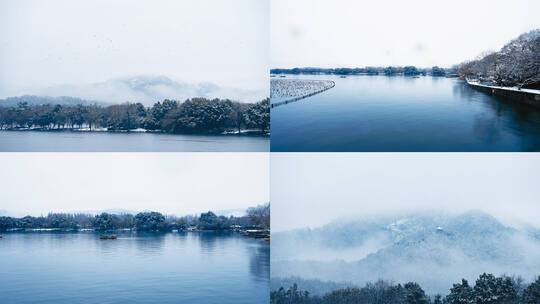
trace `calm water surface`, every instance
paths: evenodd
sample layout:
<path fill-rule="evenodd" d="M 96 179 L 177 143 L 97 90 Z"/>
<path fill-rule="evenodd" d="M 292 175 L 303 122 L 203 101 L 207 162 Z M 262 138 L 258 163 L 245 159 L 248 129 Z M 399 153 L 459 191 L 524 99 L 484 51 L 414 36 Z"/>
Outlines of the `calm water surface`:
<path fill-rule="evenodd" d="M 118 240 L 99 240 L 97 233 L 4 233 L 0 243 L 0 279 L 1 293 L 0 302 L 9 303 L 188 303 L 269 303 L 269 246 L 264 240 L 248 238 L 235 233 L 193 232 L 188 233 L 146 234 L 127 233 L 118 235 Z"/>
<path fill-rule="evenodd" d="M 0 131 L 0 151 L 25 152 L 145 152 L 197 152 L 201 151 L 232 152 L 269 152 L 269 136 L 236 135 L 183 135 L 158 133 L 118 132 L 99 132 L 53 131 L 49 132 L 37 131 Z"/>
<path fill-rule="evenodd" d="M 426 77 L 417 78 L 398 76 L 350 76 L 343 78 L 333 75 L 297 75 L 289 78 L 334 80 L 336 84 L 334 88 L 317 95 L 289 104 L 273 108 L 271 114 L 271 151 L 540 151 L 540 111 L 531 107 L 496 98 L 470 88 L 462 81 L 448 78 Z"/>

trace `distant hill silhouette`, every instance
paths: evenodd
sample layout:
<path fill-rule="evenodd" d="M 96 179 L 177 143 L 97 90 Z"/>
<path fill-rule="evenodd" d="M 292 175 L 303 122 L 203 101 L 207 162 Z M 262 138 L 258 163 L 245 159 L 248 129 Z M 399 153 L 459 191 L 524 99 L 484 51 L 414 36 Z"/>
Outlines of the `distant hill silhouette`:
<path fill-rule="evenodd" d="M 48 96 L 22 95 L 24 96 L 10 97 L 4 99 L 0 99 L 0 106 L 10 107 L 11 106 L 15 106 L 21 102 L 26 102 L 30 105 L 58 104 L 63 105 L 75 105 L 80 104 L 85 105 L 96 104 L 105 105 L 108 103 L 92 100 L 87 100 L 79 98 L 66 96 L 52 97 Z"/>
<path fill-rule="evenodd" d="M 115 78 L 100 82 L 83 84 L 67 84 L 57 85 L 45 88 L 36 88 L 26 92 L 27 96 L 5 98 L 9 100 L 13 98 L 36 99 L 32 104 L 54 103 L 67 104 L 71 105 L 75 103 L 96 103 L 118 104 L 127 102 L 136 103 L 140 102 L 149 107 L 156 102 L 166 99 L 183 100 L 195 97 L 229 99 L 242 102 L 254 102 L 266 98 L 268 93 L 264 90 L 253 90 L 219 86 L 210 82 L 192 83 L 175 81 L 165 76 L 139 75 L 135 76 Z M 75 97 L 41 97 L 43 96 L 77 96 Z M 49 98 L 58 98 L 49 102 Z M 0 104 L 4 103 L 0 99 Z"/>

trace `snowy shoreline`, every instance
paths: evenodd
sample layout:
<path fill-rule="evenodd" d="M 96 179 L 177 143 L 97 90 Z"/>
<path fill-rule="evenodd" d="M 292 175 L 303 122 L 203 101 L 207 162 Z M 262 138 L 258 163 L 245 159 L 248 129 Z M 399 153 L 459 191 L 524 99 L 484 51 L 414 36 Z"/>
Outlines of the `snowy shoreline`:
<path fill-rule="evenodd" d="M 483 84 L 479 82 L 467 79 L 466 80 L 467 84 L 474 86 L 482 87 L 486 88 L 504 90 L 518 92 L 522 92 L 540 95 L 540 90 L 532 89 L 527 89 L 515 87 L 506 87 L 489 85 Z"/>
<path fill-rule="evenodd" d="M 140 233 L 156 232 L 163 233 L 163 231 L 148 231 L 138 230 L 134 228 L 121 228 L 115 229 L 101 230 L 94 228 L 12 228 L 4 231 L 4 233 L 22 233 L 45 232 L 62 232 L 81 233 L 81 232 L 102 234 L 106 232 L 110 232 L 119 233 L 123 232 Z M 259 232 L 259 230 L 239 229 L 193 229 L 187 228 L 189 229 L 178 230 L 180 229 L 172 229 L 169 231 L 164 231 L 167 233 L 189 233 L 212 232 L 233 232 L 247 236 L 250 236 L 250 233 Z"/>
<path fill-rule="evenodd" d="M 70 132 L 85 133 L 96 132 L 119 133 L 154 133 L 159 134 L 182 135 L 236 135 L 259 136 L 269 136 L 268 132 L 264 133 L 259 130 L 255 129 L 230 130 L 221 132 L 211 133 L 172 133 L 166 132 L 159 130 L 148 130 L 141 128 L 134 129 L 130 130 L 109 130 L 106 128 L 71 128 L 55 129 L 35 127 L 29 127 L 27 128 L 8 128 L 0 129 L 0 131 L 18 131 L 22 132 L 26 131 L 45 132 Z"/>
<path fill-rule="evenodd" d="M 540 90 L 532 89 L 521 89 L 517 87 L 505 87 L 482 84 L 482 83 L 468 79 L 466 79 L 466 83 L 471 87 L 492 95 L 501 96 L 515 101 L 535 107 L 540 109 Z"/>

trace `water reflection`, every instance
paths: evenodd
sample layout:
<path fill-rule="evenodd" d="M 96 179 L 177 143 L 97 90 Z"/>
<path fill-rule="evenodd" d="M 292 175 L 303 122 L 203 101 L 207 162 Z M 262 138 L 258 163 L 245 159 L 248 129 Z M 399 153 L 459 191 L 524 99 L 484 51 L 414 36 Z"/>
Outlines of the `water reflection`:
<path fill-rule="evenodd" d="M 266 303 L 268 298 L 269 266 L 269 245 L 260 239 L 249 238 L 237 233 L 191 232 L 167 233 L 145 233 L 125 232 L 117 233 L 117 240 L 99 240 L 99 233 L 88 232 L 72 233 L 48 233 L 5 233 L 0 243 L 0 259 L 4 275 L 0 276 L 0 284 L 2 288 L 2 301 L 15 304 L 32 302 L 38 299 L 48 303 L 112 303 L 123 302 L 150 303 L 159 298 L 161 303 L 235 303 Z"/>
<path fill-rule="evenodd" d="M 495 143 L 501 139 L 501 135 L 498 127 L 499 121 L 494 117 L 483 114 L 476 114 L 474 120 L 474 124 L 473 128 L 474 132 L 476 138 L 486 143 L 491 144 Z"/>
<path fill-rule="evenodd" d="M 272 109 L 272 129 L 271 150 L 277 152 L 291 152 L 314 151 L 328 152 L 367 151 L 540 151 L 540 111 L 530 106 L 475 90 L 456 78 L 432 77 L 374 76 L 349 76 L 344 79 L 330 75 L 299 75 L 304 78 L 333 80 L 336 84 L 334 88 L 321 94 L 311 97 L 305 102 Z"/>
<path fill-rule="evenodd" d="M 131 235 L 119 235 L 120 240 L 124 237 L 130 238 L 130 239 L 135 241 L 136 247 L 140 255 L 149 256 L 149 257 L 161 254 L 166 246 L 166 238 L 168 235 L 168 233 L 162 232 L 138 232 Z"/>
<path fill-rule="evenodd" d="M 215 253 L 216 249 L 219 248 L 219 242 L 223 240 L 223 237 L 227 237 L 231 236 L 228 232 L 216 232 L 204 231 L 202 232 L 196 232 L 196 236 L 199 238 L 200 246 L 200 250 L 202 254 L 211 254 Z M 226 241 L 230 240 L 227 238 Z"/>
<path fill-rule="evenodd" d="M 471 100 L 474 96 L 479 96 L 480 92 L 474 90 L 468 86 L 461 82 L 455 82 L 453 86 L 453 87 L 452 91 L 455 96 L 460 98 L 463 99 Z"/>
<path fill-rule="evenodd" d="M 268 244 L 262 244 L 260 241 L 257 245 L 255 250 L 249 250 L 250 254 L 250 259 L 249 263 L 250 273 L 256 281 L 267 282 L 270 275 L 270 252 Z"/>
<path fill-rule="evenodd" d="M 269 152 L 269 140 L 268 136 L 244 135 L 188 135 L 132 132 L 128 133 L 100 132 L 78 132 L 61 131 L 55 132 L 33 131 L 0 131 L 0 151 L 7 152 L 127 152 L 196 152 L 200 151 L 227 152 Z"/>
<path fill-rule="evenodd" d="M 502 130 L 510 130 L 515 134 L 522 136 L 525 140 L 522 141 L 521 151 L 540 151 L 540 111 L 514 101 L 498 96 L 493 96 L 471 88 L 462 82 L 455 83 L 453 91 L 458 94 L 460 98 L 466 99 L 475 103 L 481 103 L 484 109 L 489 110 L 493 117 L 498 118 L 489 118 L 490 114 L 479 114 L 475 116 L 474 132 L 478 139 L 488 143 L 492 143 L 498 140 L 502 140 Z"/>

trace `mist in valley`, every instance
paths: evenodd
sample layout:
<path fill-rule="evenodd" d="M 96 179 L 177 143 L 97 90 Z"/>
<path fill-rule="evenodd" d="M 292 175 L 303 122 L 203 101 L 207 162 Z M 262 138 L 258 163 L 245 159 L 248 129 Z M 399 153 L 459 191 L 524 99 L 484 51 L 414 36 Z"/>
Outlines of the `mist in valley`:
<path fill-rule="evenodd" d="M 446 294 L 452 285 L 464 278 L 472 282 L 482 273 L 488 273 L 521 277 L 527 282 L 532 281 L 540 272 L 540 230 L 533 228 L 516 228 L 504 225 L 487 213 L 477 210 L 458 214 L 412 213 L 398 217 L 382 217 L 370 220 L 338 220 L 318 228 L 293 230 L 273 234 L 272 245 L 272 276 L 278 278 L 299 277 L 303 279 L 318 279 L 323 281 L 346 282 L 355 286 L 359 286 L 382 279 L 402 284 L 411 281 L 417 282 L 430 294 Z"/>
<path fill-rule="evenodd" d="M 417 282 L 428 294 L 448 294 L 450 288 L 464 278 L 472 284 L 483 273 L 519 277 L 530 284 L 540 273 L 540 225 L 533 215 L 539 210 L 536 201 L 540 191 L 530 185 L 540 177 L 533 168 L 538 164 L 536 155 L 517 156 L 513 154 L 486 155 L 481 153 L 464 157 L 460 154 L 411 153 L 406 155 L 380 154 L 307 155 L 299 154 L 272 156 L 272 176 L 281 176 L 271 180 L 272 214 L 271 273 L 273 289 L 297 281 L 300 288 L 316 293 L 326 290 L 323 286 L 361 286 L 380 279 L 397 283 Z"/>

